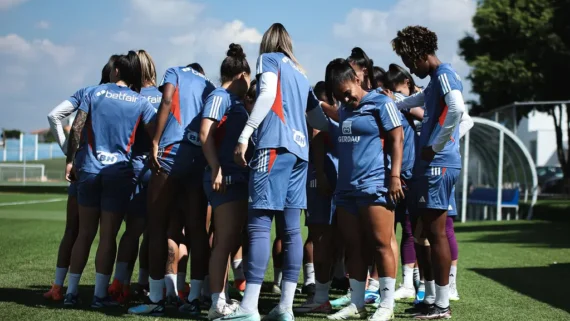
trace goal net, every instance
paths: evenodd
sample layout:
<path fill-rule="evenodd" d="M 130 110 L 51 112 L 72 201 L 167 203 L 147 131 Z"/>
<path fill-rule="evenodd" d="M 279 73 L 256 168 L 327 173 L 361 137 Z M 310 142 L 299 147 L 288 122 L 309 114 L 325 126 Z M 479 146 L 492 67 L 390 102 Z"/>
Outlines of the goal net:
<path fill-rule="evenodd" d="M 45 173 L 45 164 L 37 164 L 9 163 L 5 164 L 0 162 L 0 183 L 14 183 L 37 182 L 42 182 L 47 180 Z"/>

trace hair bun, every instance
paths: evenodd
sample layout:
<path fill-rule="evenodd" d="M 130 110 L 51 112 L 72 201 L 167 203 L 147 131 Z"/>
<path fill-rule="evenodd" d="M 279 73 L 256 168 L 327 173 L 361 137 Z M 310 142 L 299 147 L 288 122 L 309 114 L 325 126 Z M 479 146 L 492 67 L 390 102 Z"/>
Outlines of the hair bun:
<path fill-rule="evenodd" d="M 227 56 L 230 57 L 241 58 L 245 58 L 246 56 L 244 52 L 243 51 L 243 47 L 242 49 L 241 45 L 232 43 L 232 44 L 229 45 L 229 49 L 227 52 Z"/>
<path fill-rule="evenodd" d="M 359 47 L 354 47 L 351 51 L 351 57 L 363 57 L 364 55 L 364 50 Z"/>

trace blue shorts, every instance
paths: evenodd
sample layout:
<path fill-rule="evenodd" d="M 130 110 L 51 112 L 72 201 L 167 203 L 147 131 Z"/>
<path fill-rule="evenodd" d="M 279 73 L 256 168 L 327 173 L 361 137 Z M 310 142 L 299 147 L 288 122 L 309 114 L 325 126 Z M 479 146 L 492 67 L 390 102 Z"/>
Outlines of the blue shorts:
<path fill-rule="evenodd" d="M 77 188 L 77 183 L 72 181 L 68 187 L 68 196 L 71 197 L 77 197 L 78 193 Z"/>
<path fill-rule="evenodd" d="M 452 189 L 452 190 L 449 203 L 448 212 L 448 216 L 453 217 L 457 216 L 458 213 L 457 208 L 455 197 L 455 184 Z"/>
<path fill-rule="evenodd" d="M 313 165 L 309 163 L 308 170 L 308 175 L 306 188 L 307 194 L 307 209 L 305 212 L 306 217 L 305 224 L 308 225 L 329 225 L 333 224 L 336 210 L 336 206 L 334 202 L 333 195 L 327 196 L 322 195 L 318 190 L 317 185 L 316 172 Z M 332 190 L 336 189 L 336 179 L 337 181 L 336 171 L 333 173 L 328 173 L 332 170 L 327 171 L 327 167 L 325 167 L 328 181 Z"/>
<path fill-rule="evenodd" d="M 132 177 L 128 176 L 122 177 L 103 175 L 84 172 L 80 172 L 77 183 L 78 197 L 78 204 L 86 207 L 99 208 L 104 211 L 119 213 L 124 213 L 127 209 L 131 194 L 133 190 L 133 184 Z"/>
<path fill-rule="evenodd" d="M 358 208 L 373 205 L 379 205 L 384 206 L 390 210 L 394 209 L 394 204 L 388 200 L 386 188 L 378 186 L 370 186 L 360 190 L 350 191 L 337 191 L 335 194 L 335 200 L 337 208 L 341 207 L 345 210 L 352 214 L 359 215 Z"/>
<path fill-rule="evenodd" d="M 147 213 L 147 196 L 148 184 L 150 180 L 151 175 L 151 171 L 148 167 L 144 167 L 137 177 L 134 182 L 134 189 L 129 202 L 128 209 L 128 215 L 134 215 L 138 217 L 146 217 Z"/>
<path fill-rule="evenodd" d="M 228 176 L 224 176 L 226 187 L 225 193 L 214 192 L 212 188 L 211 169 L 207 168 L 204 173 L 203 187 L 209 203 L 213 209 L 225 203 L 237 201 L 247 201 L 248 197 L 248 178 L 245 173 L 232 175 Z"/>
<path fill-rule="evenodd" d="M 284 148 L 277 149 L 262 149 L 256 150 L 250 163 L 249 196 L 249 207 L 253 209 L 276 210 L 282 211 L 286 208 L 295 209 L 306 209 L 306 186 L 308 162 L 301 159 Z"/>
<path fill-rule="evenodd" d="M 180 179 L 186 183 L 202 185 L 203 172 L 206 165 L 206 161 L 201 147 L 190 143 L 176 143 L 159 149 L 158 154 L 158 160 L 163 170 L 169 175 Z"/>
<path fill-rule="evenodd" d="M 434 209 L 448 211 L 451 204 L 452 208 L 456 205 L 452 204 L 452 198 L 454 187 L 459 176 L 461 170 L 453 168 L 432 167 L 428 167 L 424 173 L 425 174 L 415 178 L 414 187 L 413 185 L 415 206 L 419 212 L 422 209 Z M 453 204 L 455 202 L 453 197 Z"/>

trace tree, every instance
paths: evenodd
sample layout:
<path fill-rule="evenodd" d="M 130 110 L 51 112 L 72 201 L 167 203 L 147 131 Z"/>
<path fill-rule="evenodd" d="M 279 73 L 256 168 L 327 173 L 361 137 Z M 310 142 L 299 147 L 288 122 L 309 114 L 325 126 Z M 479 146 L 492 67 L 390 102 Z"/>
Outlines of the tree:
<path fill-rule="evenodd" d="M 3 132 L 4 139 L 9 139 L 14 138 L 19 139 L 22 132 L 20 130 L 12 129 L 13 130 L 4 129 Z"/>
<path fill-rule="evenodd" d="M 473 91 L 479 95 L 481 101 L 473 103 L 473 115 L 518 101 L 536 101 L 569 100 L 570 94 L 565 77 L 570 74 L 570 28 L 568 17 L 570 17 L 570 0 L 486 0 L 479 3 L 473 22 L 476 34 L 470 34 L 459 41 L 460 54 L 473 69 L 468 77 L 473 85 Z M 539 106 L 530 106 L 523 109 L 517 109 L 518 116 L 522 117 L 534 108 L 545 111 L 552 115 L 556 130 L 557 142 L 557 154 L 563 170 L 567 187 L 570 182 L 570 162 L 563 148 L 562 135 L 561 106 L 547 109 Z M 565 110 L 570 121 L 570 105 Z"/>

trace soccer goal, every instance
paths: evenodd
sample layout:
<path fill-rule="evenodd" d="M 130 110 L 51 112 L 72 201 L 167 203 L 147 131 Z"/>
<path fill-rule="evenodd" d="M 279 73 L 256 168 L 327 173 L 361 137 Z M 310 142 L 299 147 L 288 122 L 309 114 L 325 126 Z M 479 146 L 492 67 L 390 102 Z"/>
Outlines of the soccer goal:
<path fill-rule="evenodd" d="M 45 173 L 45 164 L 34 164 L 12 163 L 0 163 L 0 183 L 6 184 L 15 183 L 38 182 L 42 182 L 46 180 Z"/>

